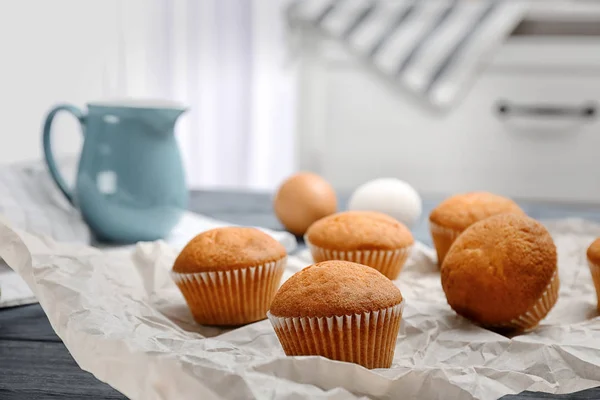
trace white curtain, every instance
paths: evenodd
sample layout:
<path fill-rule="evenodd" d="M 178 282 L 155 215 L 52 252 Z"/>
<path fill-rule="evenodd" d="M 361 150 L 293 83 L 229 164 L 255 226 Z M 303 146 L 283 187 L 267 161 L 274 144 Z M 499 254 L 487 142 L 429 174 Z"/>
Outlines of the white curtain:
<path fill-rule="evenodd" d="M 187 171 L 188 183 L 191 187 L 237 187 L 257 189 L 271 189 L 294 169 L 294 72 L 286 46 L 285 0 L 129 0 L 111 2 L 117 16 L 111 33 L 116 62 L 107 64 L 104 82 L 106 95 L 173 99 L 189 104 L 190 110 L 179 123 L 177 131 Z"/>

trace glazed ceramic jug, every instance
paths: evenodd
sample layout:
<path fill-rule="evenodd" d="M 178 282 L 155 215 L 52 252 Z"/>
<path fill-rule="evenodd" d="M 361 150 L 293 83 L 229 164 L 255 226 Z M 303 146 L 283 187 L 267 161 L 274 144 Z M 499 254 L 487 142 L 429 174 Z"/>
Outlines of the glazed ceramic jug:
<path fill-rule="evenodd" d="M 174 133 L 175 122 L 187 108 L 171 103 L 121 101 L 87 103 L 87 113 L 72 105 L 60 105 L 52 109 L 46 118 L 43 130 L 43 147 L 47 164 L 51 175 L 66 198 L 79 209 L 84 219 L 98 239 L 102 241 L 129 242 L 154 240 L 165 237 L 177 223 L 187 203 L 187 193 L 181 157 Z M 52 154 L 50 137 L 53 118 L 61 111 L 66 111 L 77 118 L 83 131 L 84 141 L 74 188 L 69 188 L 60 174 Z"/>

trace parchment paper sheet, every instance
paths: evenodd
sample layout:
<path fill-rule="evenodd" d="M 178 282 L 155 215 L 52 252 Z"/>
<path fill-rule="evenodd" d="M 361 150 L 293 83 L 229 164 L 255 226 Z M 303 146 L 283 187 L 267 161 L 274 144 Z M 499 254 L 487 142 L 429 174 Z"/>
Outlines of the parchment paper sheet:
<path fill-rule="evenodd" d="M 139 244 L 135 250 L 100 250 L 81 245 L 67 245 L 12 229 L 0 219 L 0 256 L 26 280 L 47 314 L 52 325 L 80 366 L 133 399 L 209 399 L 234 398 L 321 399 L 371 398 L 434 399 L 490 399 L 525 390 L 565 393 L 600 385 L 600 319 L 596 314 L 594 289 L 585 260 L 585 249 L 600 232 L 600 226 L 578 220 L 546 222 L 558 245 L 561 289 L 557 306 L 535 331 L 511 339 L 475 326 L 454 314 L 446 304 L 432 250 L 418 243 L 397 283 L 406 299 L 403 325 L 398 339 L 392 369 L 370 371 L 359 366 L 315 357 L 294 358 L 285 356 L 267 320 L 229 331 L 195 325 L 180 294 L 167 273 L 178 250 L 162 242 Z M 285 278 L 311 262 L 306 254 L 291 258 Z"/>

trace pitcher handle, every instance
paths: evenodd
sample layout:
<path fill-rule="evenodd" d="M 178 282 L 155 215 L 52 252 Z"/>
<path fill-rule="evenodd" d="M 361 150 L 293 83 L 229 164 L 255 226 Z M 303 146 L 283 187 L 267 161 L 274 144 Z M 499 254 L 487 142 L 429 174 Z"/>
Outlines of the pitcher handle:
<path fill-rule="evenodd" d="M 51 144 L 51 135 L 50 137 L 52 123 L 54 118 L 58 112 L 65 111 L 76 117 L 80 124 L 83 133 L 85 121 L 85 116 L 80 109 L 72 105 L 66 104 L 62 105 L 58 105 L 51 110 L 46 117 L 43 129 L 43 147 L 46 164 L 47 164 L 50 174 L 60 190 L 71 204 L 74 204 L 73 196 L 71 190 L 68 186 L 60 173 L 55 161 L 52 151 Z"/>

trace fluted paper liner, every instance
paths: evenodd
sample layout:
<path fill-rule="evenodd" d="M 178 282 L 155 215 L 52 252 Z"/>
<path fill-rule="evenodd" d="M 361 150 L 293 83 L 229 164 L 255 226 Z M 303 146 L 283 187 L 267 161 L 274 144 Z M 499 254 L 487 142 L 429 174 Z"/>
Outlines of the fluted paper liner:
<path fill-rule="evenodd" d="M 560 282 L 557 269 L 542 295 L 528 311 L 518 317 L 513 319 L 509 322 L 504 324 L 488 325 L 489 328 L 513 329 L 518 330 L 529 330 L 536 327 L 542 319 L 546 317 L 546 316 L 555 304 L 558 298 Z"/>
<path fill-rule="evenodd" d="M 600 310 L 600 266 L 597 265 L 593 263 L 588 260 L 588 263 L 594 284 L 597 296 L 597 308 L 599 312 Z"/>
<path fill-rule="evenodd" d="M 291 356 L 299 356 L 318 355 L 331 359 L 359 364 L 367 368 L 389 368 L 393 361 L 396 339 L 400 326 L 404 301 L 396 305 L 376 311 L 358 314 L 322 317 L 280 317 L 267 313 L 268 317 L 273 326 L 286 355 Z"/>
<path fill-rule="evenodd" d="M 231 270 L 194 273 L 181 273 L 171 272 L 172 277 L 182 293 L 197 323 L 208 325 L 240 325 L 264 319 L 279 285 L 286 263 L 287 257 L 283 259 L 257 266 L 245 267 Z"/>
<path fill-rule="evenodd" d="M 349 261 L 369 266 L 377 270 L 387 277 L 392 280 L 396 279 L 401 271 L 411 251 L 412 245 L 393 250 L 366 250 L 348 251 L 332 250 L 313 245 L 305 237 L 305 242 L 310 250 L 314 261 L 319 262 L 331 260 L 338 260 Z"/>
<path fill-rule="evenodd" d="M 430 230 L 434 246 L 437 254 L 438 260 L 438 267 L 441 267 L 444 259 L 454 241 L 459 237 L 462 231 L 455 230 L 448 228 L 443 227 L 434 223 L 430 221 Z"/>

